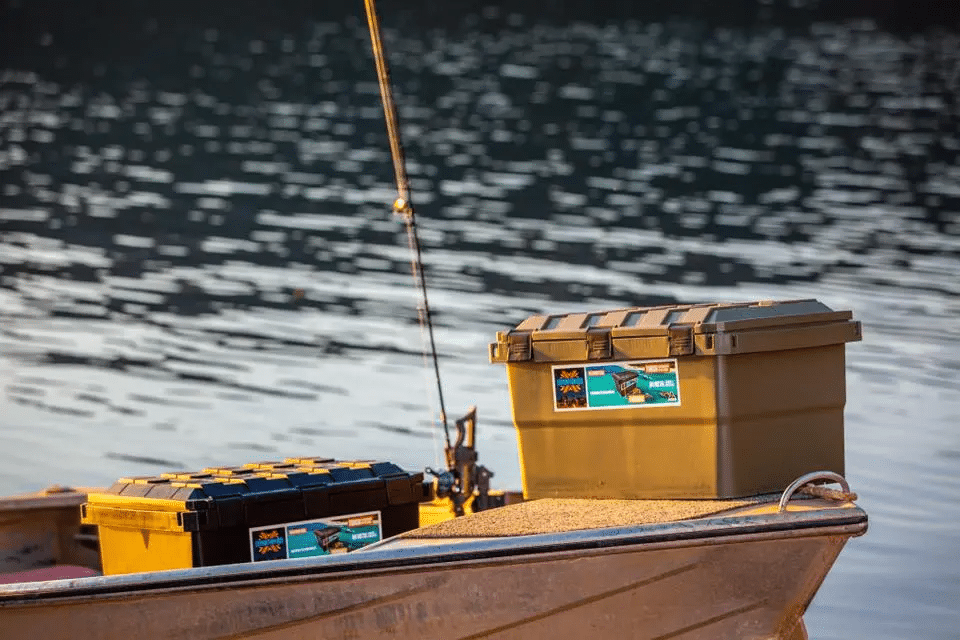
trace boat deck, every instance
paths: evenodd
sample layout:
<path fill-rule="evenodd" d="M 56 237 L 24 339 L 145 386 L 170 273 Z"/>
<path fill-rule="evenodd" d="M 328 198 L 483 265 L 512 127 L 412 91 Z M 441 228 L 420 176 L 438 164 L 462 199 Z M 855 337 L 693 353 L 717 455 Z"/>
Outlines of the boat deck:
<path fill-rule="evenodd" d="M 504 537 L 556 533 L 580 530 L 668 523 L 704 517 L 769 503 L 776 505 L 779 495 L 764 495 L 750 498 L 719 500 L 642 500 L 542 499 L 514 504 L 438 523 L 401 534 L 400 538 L 417 539 Z"/>

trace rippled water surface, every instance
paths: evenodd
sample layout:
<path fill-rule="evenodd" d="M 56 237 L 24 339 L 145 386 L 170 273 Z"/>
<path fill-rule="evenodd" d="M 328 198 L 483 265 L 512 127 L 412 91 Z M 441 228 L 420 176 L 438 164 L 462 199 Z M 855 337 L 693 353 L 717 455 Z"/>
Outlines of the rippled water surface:
<path fill-rule="evenodd" d="M 503 489 L 520 485 L 504 370 L 486 362 L 493 335 L 532 314 L 681 302 L 814 298 L 853 312 L 864 325 L 864 341 L 848 346 L 847 475 L 871 518 L 870 532 L 848 545 L 807 615 L 811 638 L 956 638 L 960 624 L 960 324 L 960 28 L 898 22 L 889 16 L 836 16 L 802 3 L 742 3 L 729 12 L 598 15 L 521 2 L 514 9 L 476 4 L 457 14 L 383 5 L 383 16 L 424 248 L 448 411 L 479 405 L 481 458 Z M 30 491 L 52 483 L 107 485 L 119 476 L 307 454 L 388 459 L 413 469 L 436 464 L 439 442 L 432 374 L 425 366 L 403 226 L 387 210 L 394 197 L 390 160 L 361 3 L 332 15 L 291 2 L 230 4 L 221 11 L 133 2 L 95 13 L 50 2 L 6 4 L 0 77 L 0 492 Z"/>

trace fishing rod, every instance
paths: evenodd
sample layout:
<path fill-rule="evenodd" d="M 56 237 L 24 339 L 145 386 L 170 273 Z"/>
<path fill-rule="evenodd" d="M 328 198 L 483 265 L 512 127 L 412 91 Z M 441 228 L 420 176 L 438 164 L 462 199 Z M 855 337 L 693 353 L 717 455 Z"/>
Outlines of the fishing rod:
<path fill-rule="evenodd" d="M 393 99 L 388 68 L 380 31 L 374 0 L 364 0 L 376 68 L 393 163 L 398 197 L 393 204 L 393 211 L 403 218 L 412 255 L 411 270 L 415 281 L 419 287 L 423 306 L 418 311 L 420 324 L 427 327 L 440 407 L 440 416 L 443 424 L 447 450 L 451 449 L 451 444 L 447 416 L 445 409 L 438 359 L 423 267 L 420 242 L 415 219 L 415 213 L 411 198 L 395 103 Z"/>

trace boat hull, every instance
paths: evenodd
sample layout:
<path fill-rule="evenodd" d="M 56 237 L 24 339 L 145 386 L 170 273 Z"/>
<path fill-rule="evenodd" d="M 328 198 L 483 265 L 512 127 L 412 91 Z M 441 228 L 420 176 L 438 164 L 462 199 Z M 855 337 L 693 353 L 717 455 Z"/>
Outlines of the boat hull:
<path fill-rule="evenodd" d="M 269 568 L 239 565 L 27 585 L 0 590 L 0 637 L 75 638 L 78 628 L 89 638 L 166 637 L 196 640 L 234 638 L 444 638 L 581 638 L 585 637 L 714 639 L 719 638 L 805 638 L 801 616 L 848 538 L 866 530 L 866 515 L 855 506 L 827 522 L 810 513 L 708 520 L 667 525 L 503 539 L 401 540 L 371 550 L 321 562 L 271 563 Z"/>
<path fill-rule="evenodd" d="M 71 565 L 97 570 L 101 567 L 99 550 L 95 528 L 82 525 L 80 519 L 80 506 L 86 499 L 86 492 L 56 487 L 34 494 L 0 499 L 0 585 L 5 581 L 5 575 L 47 569 L 59 565 Z"/>

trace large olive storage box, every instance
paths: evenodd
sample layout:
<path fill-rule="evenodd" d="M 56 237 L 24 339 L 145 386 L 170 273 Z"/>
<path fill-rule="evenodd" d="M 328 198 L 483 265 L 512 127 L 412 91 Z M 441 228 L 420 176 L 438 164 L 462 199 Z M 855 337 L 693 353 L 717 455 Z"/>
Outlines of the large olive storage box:
<path fill-rule="evenodd" d="M 843 409 L 845 402 L 845 342 L 860 340 L 860 326 L 848 311 L 835 312 L 816 300 L 666 306 L 529 318 L 512 330 L 497 334 L 497 342 L 490 345 L 490 361 L 506 363 L 514 421 L 518 431 L 523 485 L 525 497 L 670 498 L 726 498 L 780 491 L 800 475 L 814 470 L 844 471 Z"/>
<path fill-rule="evenodd" d="M 315 556 L 350 551 L 418 526 L 418 505 L 424 494 L 423 475 L 409 473 L 388 462 L 346 462 L 320 458 L 291 458 L 281 462 L 252 463 L 239 467 L 206 469 L 200 472 L 170 473 L 159 476 L 120 479 L 105 493 L 91 493 L 82 509 L 83 523 L 98 525 L 104 574 L 114 574 Z"/>

